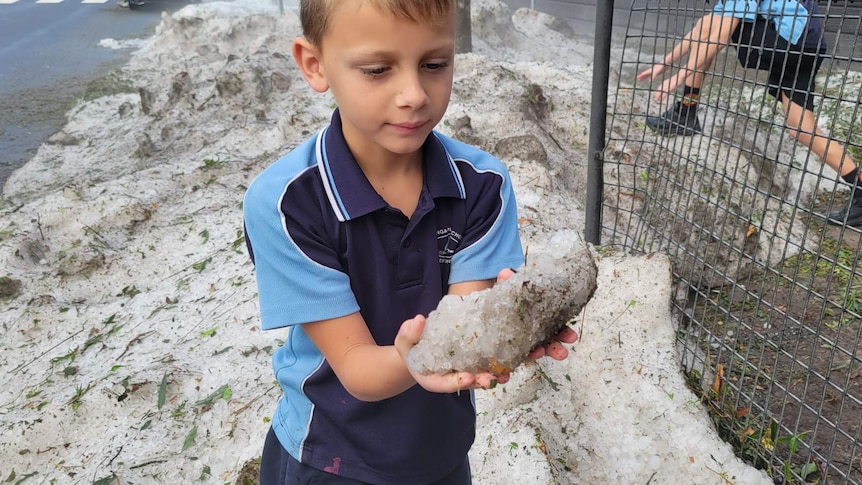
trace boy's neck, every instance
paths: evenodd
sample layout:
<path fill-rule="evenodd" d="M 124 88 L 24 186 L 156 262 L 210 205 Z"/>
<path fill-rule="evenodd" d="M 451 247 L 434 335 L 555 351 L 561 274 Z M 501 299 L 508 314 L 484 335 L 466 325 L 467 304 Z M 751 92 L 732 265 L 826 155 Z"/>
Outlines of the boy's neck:
<path fill-rule="evenodd" d="M 380 153 L 372 154 L 363 154 L 353 153 L 357 163 L 363 172 L 369 179 L 374 178 L 387 178 L 408 176 L 412 174 L 421 176 L 422 168 L 422 151 L 405 155 L 395 154 L 381 150 Z"/>
<path fill-rule="evenodd" d="M 364 162 L 357 157 L 357 163 L 374 189 L 390 206 L 398 209 L 410 219 L 417 205 L 423 184 L 423 169 L 421 152 L 409 155 L 401 155 L 394 157 L 384 157 Z"/>

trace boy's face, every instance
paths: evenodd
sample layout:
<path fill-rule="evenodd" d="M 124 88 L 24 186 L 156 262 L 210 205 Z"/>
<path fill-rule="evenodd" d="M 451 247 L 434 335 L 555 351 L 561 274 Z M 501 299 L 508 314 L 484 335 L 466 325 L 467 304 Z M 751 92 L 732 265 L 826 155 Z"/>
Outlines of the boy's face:
<path fill-rule="evenodd" d="M 381 12 L 364 0 L 342 0 L 334 10 L 319 49 L 309 45 L 315 59 L 311 74 L 296 57 L 312 87 L 319 91 L 331 90 L 339 106 L 346 141 L 357 158 L 412 154 L 419 150 L 427 137 L 444 115 L 450 99 L 453 77 L 455 22 L 454 13 L 439 23 L 418 23 Z"/>

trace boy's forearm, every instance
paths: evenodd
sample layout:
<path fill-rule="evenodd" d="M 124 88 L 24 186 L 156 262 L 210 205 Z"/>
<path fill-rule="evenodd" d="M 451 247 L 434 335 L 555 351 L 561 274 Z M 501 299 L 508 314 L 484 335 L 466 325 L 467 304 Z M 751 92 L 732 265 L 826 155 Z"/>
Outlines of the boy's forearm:
<path fill-rule="evenodd" d="M 688 53 L 690 49 L 691 43 L 688 38 L 685 38 L 677 44 L 663 59 L 662 63 L 668 66 L 673 64 L 684 57 Z"/>
<path fill-rule="evenodd" d="M 325 358 L 346 390 L 359 400 L 374 402 L 394 396 L 415 385 L 415 381 L 407 370 L 405 363 L 394 346 L 380 346 L 374 339 L 360 313 L 356 312 L 342 317 L 303 324 L 303 330 Z"/>
<path fill-rule="evenodd" d="M 708 14 L 697 21 L 690 31 L 685 34 L 680 42 L 678 42 L 672 50 L 667 54 L 663 60 L 663 64 L 668 65 L 674 64 L 688 54 L 691 49 L 693 41 L 698 42 L 705 39 L 709 34 L 707 28 L 709 24 L 708 22 L 712 15 Z"/>
<path fill-rule="evenodd" d="M 403 359 L 394 345 L 386 346 L 377 345 L 360 315 L 357 313 L 336 319 L 311 323 L 303 326 L 305 331 L 327 359 L 342 384 L 350 394 L 361 401 L 374 402 L 393 397 L 409 389 L 417 383 L 408 370 Z M 491 279 L 457 283 L 449 286 L 449 294 L 464 295 L 491 287 L 495 280 Z"/>
<path fill-rule="evenodd" d="M 679 86 L 684 84 L 689 79 L 697 74 L 704 74 L 710 67 L 715 57 L 729 42 L 733 31 L 740 20 L 733 18 L 714 15 L 708 15 L 699 21 L 696 26 L 687 36 L 690 53 L 686 66 L 679 68 L 675 85 Z"/>
<path fill-rule="evenodd" d="M 345 388 L 358 400 L 369 402 L 375 402 L 390 398 L 402 393 L 416 384 L 394 346 L 361 345 L 351 349 L 344 362 L 341 371 L 338 376 Z"/>
<path fill-rule="evenodd" d="M 338 377 L 351 394 L 358 399 L 370 402 L 378 401 L 396 396 L 412 387 L 416 382 L 407 369 L 405 363 L 394 346 L 364 345 L 351 349 L 346 365 L 341 365 L 344 369 Z M 470 281 L 450 285 L 448 294 L 459 295 L 465 295 L 492 287 L 495 281 L 494 279 Z"/>

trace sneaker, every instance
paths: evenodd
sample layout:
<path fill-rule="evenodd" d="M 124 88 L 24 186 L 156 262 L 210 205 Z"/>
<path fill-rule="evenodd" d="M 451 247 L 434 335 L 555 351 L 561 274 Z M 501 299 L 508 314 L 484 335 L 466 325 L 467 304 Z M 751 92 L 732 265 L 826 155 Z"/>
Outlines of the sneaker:
<path fill-rule="evenodd" d="M 659 117 L 649 116 L 646 119 L 646 125 L 653 131 L 660 135 L 667 136 L 681 135 L 682 136 L 692 136 L 702 131 L 697 116 L 696 108 L 688 108 L 678 102 Z"/>
<path fill-rule="evenodd" d="M 840 210 L 833 212 L 828 215 L 827 222 L 830 224 L 835 225 L 858 226 L 862 225 L 862 197 L 851 197 L 845 205 Z"/>
<path fill-rule="evenodd" d="M 130 5 L 134 7 L 145 5 L 146 2 L 143 0 L 127 0 Z"/>
<path fill-rule="evenodd" d="M 118 6 L 124 8 L 129 8 L 129 1 L 127 0 L 118 0 L 117 3 Z"/>

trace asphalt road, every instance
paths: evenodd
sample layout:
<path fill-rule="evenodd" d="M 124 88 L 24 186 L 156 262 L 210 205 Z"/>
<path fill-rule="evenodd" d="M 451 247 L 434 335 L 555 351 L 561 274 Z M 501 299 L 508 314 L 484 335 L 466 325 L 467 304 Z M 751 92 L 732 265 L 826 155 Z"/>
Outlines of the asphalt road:
<path fill-rule="evenodd" d="M 65 113 L 84 92 L 89 83 L 106 75 L 126 62 L 132 51 L 109 49 L 98 45 L 102 39 L 111 38 L 116 39 L 145 38 L 152 35 L 163 11 L 175 11 L 192 2 L 188 0 L 149 0 L 147 4 L 133 9 L 121 8 L 112 0 L 101 3 L 84 3 L 80 0 L 65 0 L 58 3 L 38 3 L 34 0 L 22 0 L 9 4 L 9 0 L 0 0 L 0 187 L 4 184 L 11 173 L 32 157 L 43 140 L 58 130 L 65 122 Z"/>

